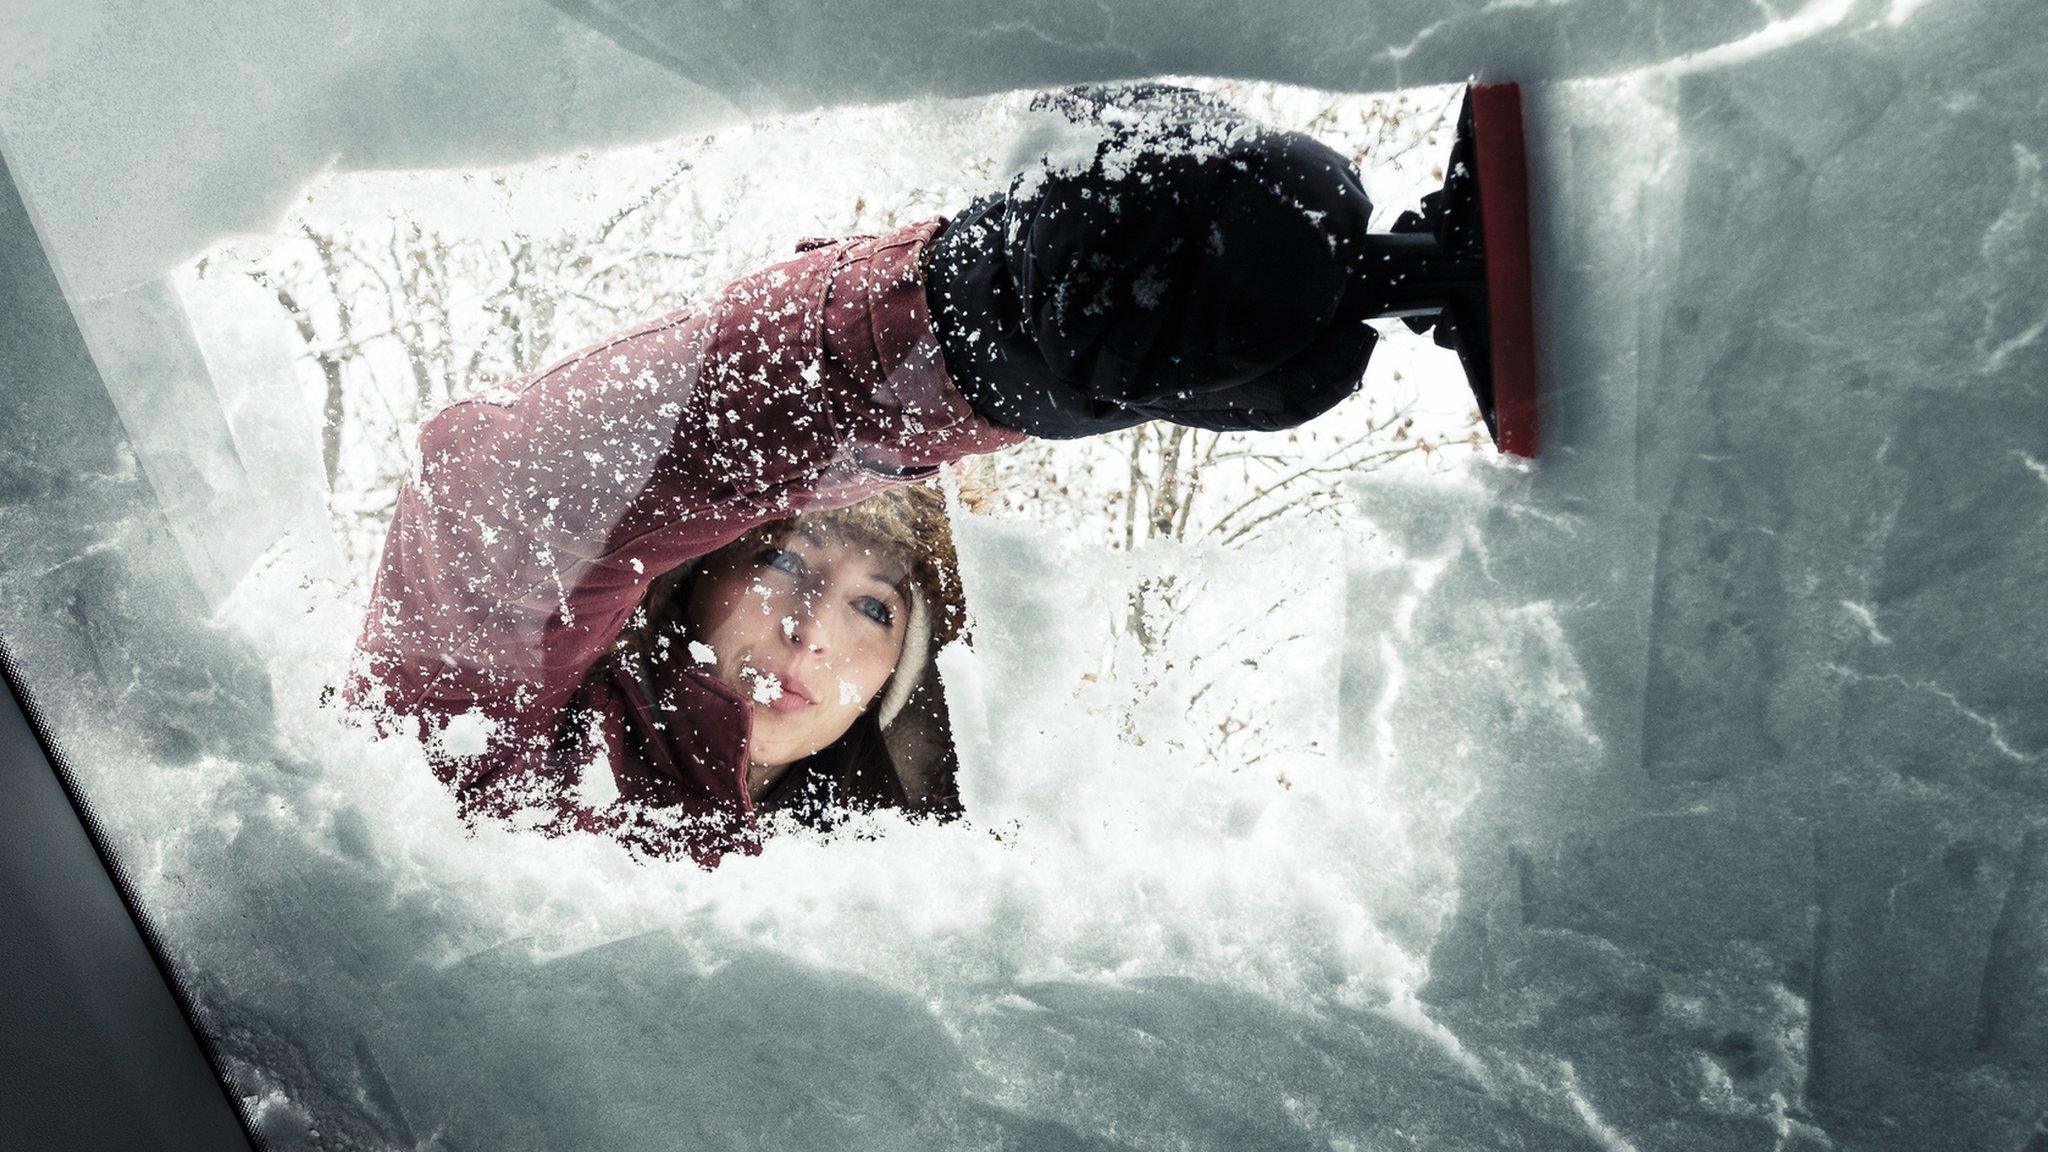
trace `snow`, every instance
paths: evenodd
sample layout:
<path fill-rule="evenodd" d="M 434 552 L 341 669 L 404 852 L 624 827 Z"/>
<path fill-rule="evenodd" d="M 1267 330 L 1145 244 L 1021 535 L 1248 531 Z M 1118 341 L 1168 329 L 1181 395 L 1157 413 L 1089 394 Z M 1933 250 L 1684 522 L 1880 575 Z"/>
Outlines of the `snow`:
<path fill-rule="evenodd" d="M 5 637 L 274 1147 L 2022 1148 L 2037 1138 L 2048 1015 L 2048 719 L 2045 351 L 2048 14 L 2029 3 L 1307 5 L 1271 12 L 1155 3 L 812 19 L 713 6 L 457 5 L 406 17 L 366 0 L 329 10 L 251 15 L 229 36 L 185 6 L 47 8 L 0 36 L 0 141 L 109 393 L 16 409 L 0 427 Z M 607 841 L 462 825 L 415 743 L 348 728 L 323 700 L 361 623 L 363 554 L 323 510 L 318 380 L 251 281 L 227 288 L 194 263 L 299 244 L 278 221 L 363 220 L 395 205 L 450 233 L 547 235 L 616 209 L 624 170 L 662 173 L 673 138 L 813 105 L 910 103 L 738 129 L 696 156 L 708 188 L 795 155 L 816 169 L 816 199 L 752 188 L 692 274 L 711 280 L 856 223 L 839 190 L 865 187 L 908 220 L 943 203 L 899 200 L 989 128 L 990 169 L 1045 152 L 1014 105 L 936 98 L 1090 77 L 1199 70 L 1370 91 L 1472 72 L 1526 82 L 1547 446 L 1534 466 L 1464 453 L 1327 482 L 1331 508 L 1222 547 L 1200 533 L 1107 546 L 1051 495 L 959 521 L 976 640 L 941 653 L 969 822 L 857 821 L 828 839 L 791 832 L 716 871 L 637 865 Z M 335 487 L 357 515 L 408 462 L 352 440 Z M 1077 447 L 1045 458 L 1099 504 L 1120 466 Z M 489 162 L 520 178 L 455 194 L 448 171 Z M 1402 382 L 1379 364 L 1368 394 L 1443 384 L 1421 358 Z M 489 733 L 451 724 L 442 746 L 475 748 Z M 1416 425 L 1454 439 L 1455 411 Z"/>
<path fill-rule="evenodd" d="M 473 757 L 483 753 L 496 729 L 496 722 L 478 710 L 473 709 L 452 717 L 439 733 L 439 748 L 446 754 L 458 757 Z"/>

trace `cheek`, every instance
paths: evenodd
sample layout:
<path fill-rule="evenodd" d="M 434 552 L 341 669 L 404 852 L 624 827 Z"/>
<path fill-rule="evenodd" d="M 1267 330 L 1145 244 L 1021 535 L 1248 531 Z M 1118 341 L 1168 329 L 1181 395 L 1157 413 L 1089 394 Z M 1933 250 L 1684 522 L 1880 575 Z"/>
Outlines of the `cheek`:
<path fill-rule="evenodd" d="M 863 642 L 853 645 L 845 658 L 831 667 L 834 678 L 832 703 L 838 704 L 846 696 L 856 697 L 848 704 L 857 710 L 870 702 L 886 683 L 898 663 L 902 641 L 901 636 L 879 637 L 862 638 Z"/>
<path fill-rule="evenodd" d="M 709 645 L 723 657 L 728 651 L 757 641 L 775 630 L 777 606 L 773 594 L 750 578 L 731 577 L 721 580 L 708 581 L 699 587 L 685 616 L 686 626 L 692 638 Z"/>

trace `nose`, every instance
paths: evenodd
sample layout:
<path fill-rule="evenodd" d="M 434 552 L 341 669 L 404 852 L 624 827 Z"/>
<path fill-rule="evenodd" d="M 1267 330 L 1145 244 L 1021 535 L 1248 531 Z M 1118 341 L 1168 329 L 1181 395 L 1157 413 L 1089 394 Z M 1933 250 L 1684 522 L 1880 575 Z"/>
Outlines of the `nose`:
<path fill-rule="evenodd" d="M 803 597 L 791 609 L 784 622 L 784 631 L 792 646 L 820 655 L 828 653 L 831 647 L 829 629 L 809 597 Z"/>

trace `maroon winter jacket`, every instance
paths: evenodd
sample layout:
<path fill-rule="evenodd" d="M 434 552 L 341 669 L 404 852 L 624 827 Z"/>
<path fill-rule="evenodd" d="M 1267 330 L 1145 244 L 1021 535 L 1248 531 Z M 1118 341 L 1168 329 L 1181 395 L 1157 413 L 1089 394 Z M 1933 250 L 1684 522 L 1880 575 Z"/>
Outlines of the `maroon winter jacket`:
<path fill-rule="evenodd" d="M 654 579 L 759 525 L 810 508 L 843 507 L 959 458 L 1024 439 L 974 413 L 947 375 L 929 318 L 917 256 L 944 222 L 932 219 L 880 235 L 800 242 L 798 257 L 730 284 L 708 308 L 676 311 L 493 392 L 449 406 L 421 428 L 416 469 L 400 494 L 347 689 L 350 703 L 421 737 L 437 774 L 456 792 L 465 817 L 515 815 L 547 831 L 602 830 L 651 855 L 687 854 L 710 866 L 726 851 L 758 851 L 758 824 L 744 783 L 753 706 L 682 658 L 637 667 L 611 650 Z"/>

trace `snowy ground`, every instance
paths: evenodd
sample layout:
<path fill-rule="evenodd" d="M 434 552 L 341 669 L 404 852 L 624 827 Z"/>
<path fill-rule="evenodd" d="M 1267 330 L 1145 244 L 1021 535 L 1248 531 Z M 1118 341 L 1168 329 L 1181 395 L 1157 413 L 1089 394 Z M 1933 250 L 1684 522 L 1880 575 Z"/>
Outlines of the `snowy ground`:
<path fill-rule="evenodd" d="M 636 867 L 603 842 L 450 832 L 451 808 L 408 749 L 371 745 L 316 706 L 354 612 L 340 551 L 277 544 L 326 530 L 319 501 L 246 499 L 246 477 L 319 476 L 314 439 L 252 434 L 265 403 L 177 320 L 190 353 L 133 335 L 181 307 L 165 281 L 139 287 L 91 229 L 80 161 L 15 82 L 4 90 L 9 152 L 113 392 L 20 409 L 6 456 L 6 635 L 267 1129 L 282 1147 L 2038 1149 L 2048 1035 L 2048 664 L 2042 660 L 2048 399 L 2044 399 L 2048 11 L 2033 3 L 1469 4 L 1423 13 L 1304 10 L 1278 22 L 1225 9 L 1048 12 L 933 31 L 948 52 L 897 46 L 882 21 L 796 28 L 775 52 L 703 12 L 694 26 L 604 3 L 576 9 L 660 67 L 756 108 L 814 89 L 825 100 L 1197 68 L 1361 88 L 1509 71 L 1528 83 L 1548 446 L 1533 470 L 1468 458 L 1448 474 L 1363 476 L 1346 487 L 1365 534 L 1304 527 L 1230 554 L 1168 544 L 1111 554 L 1017 517 L 967 523 L 962 546 L 982 637 L 944 660 L 974 824 L 776 847 L 716 873 Z M 1270 627 L 1292 640 L 1284 677 L 1259 677 L 1260 710 L 1317 747 L 1253 766 L 1204 752 L 1163 664 L 1155 696 L 1103 676 L 1103 613 L 1133 581 L 1193 565 L 1212 579 L 1177 643 L 1206 652 L 1248 606 L 1233 590 L 1298 573 Z M 274 218 L 325 160 L 306 127 L 261 158 L 292 179 L 182 210 L 172 181 L 154 274 Z M 625 111 L 547 131 L 588 140 L 649 139 Z M 423 125 L 404 144 L 442 166 L 462 158 Z M 327 80 L 398 34 L 340 47 Z M 591 71 L 585 41 L 547 90 Z"/>

